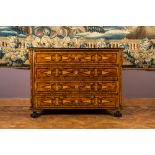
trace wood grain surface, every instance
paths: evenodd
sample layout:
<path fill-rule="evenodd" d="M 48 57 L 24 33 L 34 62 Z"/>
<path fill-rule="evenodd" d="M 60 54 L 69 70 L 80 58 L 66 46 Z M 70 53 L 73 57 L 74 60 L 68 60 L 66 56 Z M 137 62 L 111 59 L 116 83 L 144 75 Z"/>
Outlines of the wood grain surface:
<path fill-rule="evenodd" d="M 92 49 L 67 49 L 59 48 L 61 49 L 49 48 L 31 48 L 30 52 L 31 72 L 31 94 L 32 108 L 33 112 L 45 109 L 94 109 L 111 109 L 120 110 L 121 100 L 121 85 L 122 63 L 122 53 L 123 49 L 119 48 L 110 49 L 100 49 L 96 48 Z"/>

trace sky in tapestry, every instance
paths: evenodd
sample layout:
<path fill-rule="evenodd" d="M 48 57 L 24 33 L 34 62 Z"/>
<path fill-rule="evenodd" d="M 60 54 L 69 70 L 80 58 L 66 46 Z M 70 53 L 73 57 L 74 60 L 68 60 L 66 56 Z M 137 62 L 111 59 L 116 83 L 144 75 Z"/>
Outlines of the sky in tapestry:
<path fill-rule="evenodd" d="M 141 39 L 146 37 L 151 39 L 155 39 L 155 26 L 0 26 L 0 37 L 14 36 L 21 37 L 26 37 L 30 35 L 34 35 L 40 37 L 46 34 L 52 38 L 57 37 L 55 36 L 62 38 L 66 36 L 80 38 L 93 39 L 97 38 L 114 39 L 122 39 L 126 37 L 130 39 Z"/>

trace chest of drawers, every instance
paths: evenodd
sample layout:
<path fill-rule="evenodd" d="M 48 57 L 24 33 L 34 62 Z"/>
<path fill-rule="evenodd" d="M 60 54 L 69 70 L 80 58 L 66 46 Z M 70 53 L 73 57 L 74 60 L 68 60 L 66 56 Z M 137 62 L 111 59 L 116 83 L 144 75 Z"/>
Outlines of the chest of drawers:
<path fill-rule="evenodd" d="M 39 48 L 30 48 L 30 59 L 31 81 L 31 104 L 33 112 L 31 115 L 33 117 L 38 117 L 38 111 L 45 109 L 112 109 L 116 110 L 113 116 L 121 116 L 120 110 L 120 106 L 122 101 L 121 88 L 122 57 L 122 49 L 118 48 L 100 49 L 73 49 Z"/>

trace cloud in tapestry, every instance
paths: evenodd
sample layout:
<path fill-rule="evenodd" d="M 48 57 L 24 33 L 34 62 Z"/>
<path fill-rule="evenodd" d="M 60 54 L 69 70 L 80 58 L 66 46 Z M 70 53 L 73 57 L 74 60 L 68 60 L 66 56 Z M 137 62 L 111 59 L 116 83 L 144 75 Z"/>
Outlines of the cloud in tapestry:
<path fill-rule="evenodd" d="M 0 26 L 0 67 L 29 67 L 28 52 L 28 47 L 39 47 L 62 48 L 109 48 L 122 47 L 124 48 L 123 61 L 123 67 L 136 68 L 155 68 L 155 26 Z"/>

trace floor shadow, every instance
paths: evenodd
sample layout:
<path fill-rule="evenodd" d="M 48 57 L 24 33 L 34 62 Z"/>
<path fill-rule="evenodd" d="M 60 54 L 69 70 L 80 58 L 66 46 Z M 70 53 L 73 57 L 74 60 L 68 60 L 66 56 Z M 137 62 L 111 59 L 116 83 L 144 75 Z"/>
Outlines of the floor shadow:
<path fill-rule="evenodd" d="M 89 115 L 87 114 L 95 115 L 99 115 L 104 114 L 108 115 L 111 113 L 107 110 L 101 109 L 61 109 L 57 110 L 53 109 L 55 110 L 43 110 L 41 114 L 42 115 L 53 115 L 51 114 L 58 115 L 80 115 L 78 114 L 85 115 Z"/>

